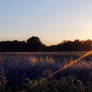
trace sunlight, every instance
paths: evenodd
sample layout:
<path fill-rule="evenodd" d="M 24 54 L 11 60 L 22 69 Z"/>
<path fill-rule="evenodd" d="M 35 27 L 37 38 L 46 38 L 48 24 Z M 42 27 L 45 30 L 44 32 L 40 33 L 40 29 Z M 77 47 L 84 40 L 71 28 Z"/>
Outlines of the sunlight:
<path fill-rule="evenodd" d="M 68 64 L 67 64 L 59 69 L 55 72 L 49 75 L 47 76 L 49 77 L 43 78 L 39 81 L 39 83 L 34 84 L 30 87 L 32 88 L 38 86 L 38 85 L 43 83 L 44 82 L 58 73 L 67 68 L 71 66 L 80 60 L 91 54 L 92 54 L 92 51 L 90 51 L 86 53 L 77 59 L 72 61 Z"/>

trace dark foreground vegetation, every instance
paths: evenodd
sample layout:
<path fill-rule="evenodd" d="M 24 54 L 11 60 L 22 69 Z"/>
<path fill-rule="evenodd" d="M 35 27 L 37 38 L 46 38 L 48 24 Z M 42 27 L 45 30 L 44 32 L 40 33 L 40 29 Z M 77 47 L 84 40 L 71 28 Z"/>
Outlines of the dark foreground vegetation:
<path fill-rule="evenodd" d="M 92 50 L 92 40 L 88 40 L 84 41 L 85 40 L 79 41 L 80 40 L 70 41 L 64 41 L 59 44 L 50 46 L 46 46 L 46 45 L 42 43 L 38 37 L 37 37 L 34 36 L 30 38 L 26 41 L 16 41 L 18 40 L 10 41 L 1 41 L 0 44 L 0 52 L 30 52 L 45 51 L 87 51 Z"/>
<path fill-rule="evenodd" d="M 35 76 L 32 75 L 32 73 L 35 72 L 35 68 L 34 71 L 32 72 L 24 70 L 23 70 L 19 72 L 17 70 L 13 70 L 12 69 L 11 74 L 7 74 L 6 72 L 6 75 L 2 74 L 2 76 L 0 78 L 0 92 L 92 92 L 92 81 L 89 76 L 89 74 L 88 76 L 89 70 L 84 71 L 86 70 L 82 69 L 84 70 L 74 70 L 68 69 L 63 71 L 52 78 L 51 78 L 48 80 L 38 85 L 33 87 L 33 85 L 39 84 L 38 83 L 40 79 L 44 74 L 45 77 L 45 73 L 47 75 L 46 73 L 50 73 L 52 71 L 47 71 L 43 72 L 43 74 L 39 76 L 41 77 L 37 77 L 36 74 L 34 74 Z M 29 74 L 24 74 L 24 72 L 26 72 Z"/>
<path fill-rule="evenodd" d="M 62 77 L 59 79 L 58 80 L 56 79 L 53 80 L 53 79 L 48 80 L 44 83 L 37 86 L 33 88 L 31 88 L 31 85 L 35 84 L 39 81 L 37 80 L 31 80 L 27 83 L 19 85 L 16 85 L 8 86 L 8 84 L 7 80 L 3 79 L 2 81 L 4 82 L 1 82 L 0 91 L 1 92 L 92 92 L 92 82 L 89 82 L 85 84 L 83 84 L 83 82 L 79 80 L 75 77 L 71 76 L 66 76 L 68 77 Z"/>
<path fill-rule="evenodd" d="M 59 62 L 62 60 L 55 62 L 50 63 L 52 62 L 43 61 L 45 62 L 40 61 L 38 62 L 34 62 L 34 59 L 33 62 L 25 61 L 27 60 L 22 61 L 22 59 L 20 59 L 21 61 L 19 62 L 17 57 L 13 55 L 9 55 L 8 54 L 7 59 L 3 59 L 3 62 L 0 62 L 0 92 L 92 92 L 92 67 L 90 67 L 92 64 L 90 61 L 92 60 L 92 56 L 85 58 L 82 62 L 85 60 L 86 60 L 85 62 L 86 64 L 79 67 L 77 66 L 81 63 L 78 64 L 77 62 L 75 65 L 68 68 L 60 72 L 54 76 L 49 79 L 45 81 L 40 84 L 39 85 L 39 80 L 46 77 L 50 74 L 54 72 L 59 69 L 59 68 L 64 66 L 66 64 L 62 64 L 65 62 Z M 57 58 L 61 58 L 62 56 L 59 57 L 55 56 Z M 76 57 L 74 56 L 75 59 L 79 57 L 78 56 Z M 70 56 L 64 56 L 67 58 Z M 70 60 L 66 62 L 69 63 L 70 61 Z M 0 61 L 2 61 L 1 58 Z M 21 55 L 20 56 L 21 58 Z M 33 86 L 34 85 L 36 86 Z"/>

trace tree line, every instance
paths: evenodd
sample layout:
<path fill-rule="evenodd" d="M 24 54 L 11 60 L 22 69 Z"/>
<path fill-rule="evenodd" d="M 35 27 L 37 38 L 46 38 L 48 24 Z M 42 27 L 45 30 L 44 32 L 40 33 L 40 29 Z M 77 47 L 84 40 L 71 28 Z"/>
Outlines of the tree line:
<path fill-rule="evenodd" d="M 25 41 L 16 41 L 18 40 L 10 41 L 0 41 L 0 52 L 30 52 L 45 51 L 87 51 L 92 50 L 92 40 L 88 39 L 89 40 L 80 40 L 82 41 L 78 40 L 70 41 L 71 40 L 65 41 L 67 40 L 60 42 L 62 43 L 60 43 L 56 45 L 47 46 L 41 42 L 40 38 L 35 36 L 33 36 L 31 37 Z"/>

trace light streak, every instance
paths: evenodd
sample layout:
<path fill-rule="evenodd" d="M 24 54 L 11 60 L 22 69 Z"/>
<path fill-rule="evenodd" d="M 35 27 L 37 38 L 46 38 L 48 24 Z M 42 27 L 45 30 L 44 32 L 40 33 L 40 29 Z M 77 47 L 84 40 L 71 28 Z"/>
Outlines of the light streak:
<path fill-rule="evenodd" d="M 53 73 L 49 75 L 45 78 L 43 78 L 37 83 L 32 85 L 31 88 L 33 88 L 41 84 L 47 80 L 55 75 L 65 69 L 69 67 L 80 60 L 91 54 L 92 54 L 92 51 L 90 51 L 88 52 L 77 59 L 72 61 L 68 64 L 67 64 L 59 69 Z"/>

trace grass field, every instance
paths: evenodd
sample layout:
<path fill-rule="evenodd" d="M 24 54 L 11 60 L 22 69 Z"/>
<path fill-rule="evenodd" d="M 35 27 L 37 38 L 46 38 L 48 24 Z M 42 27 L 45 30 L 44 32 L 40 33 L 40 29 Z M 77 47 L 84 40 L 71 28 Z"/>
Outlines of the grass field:
<path fill-rule="evenodd" d="M 14 53 L 10 53 L 6 52 L 8 53 L 0 53 L 0 92 L 92 92 L 92 55 L 90 55 L 86 57 L 69 67 L 58 73 L 52 77 L 45 81 L 40 84 L 40 82 L 39 84 L 40 79 L 44 78 L 66 65 L 78 58 L 82 55 L 86 53 L 87 52 L 48 52 L 26 53 L 19 53 L 21 52 Z M 32 86 L 35 85 L 37 86 Z"/>

